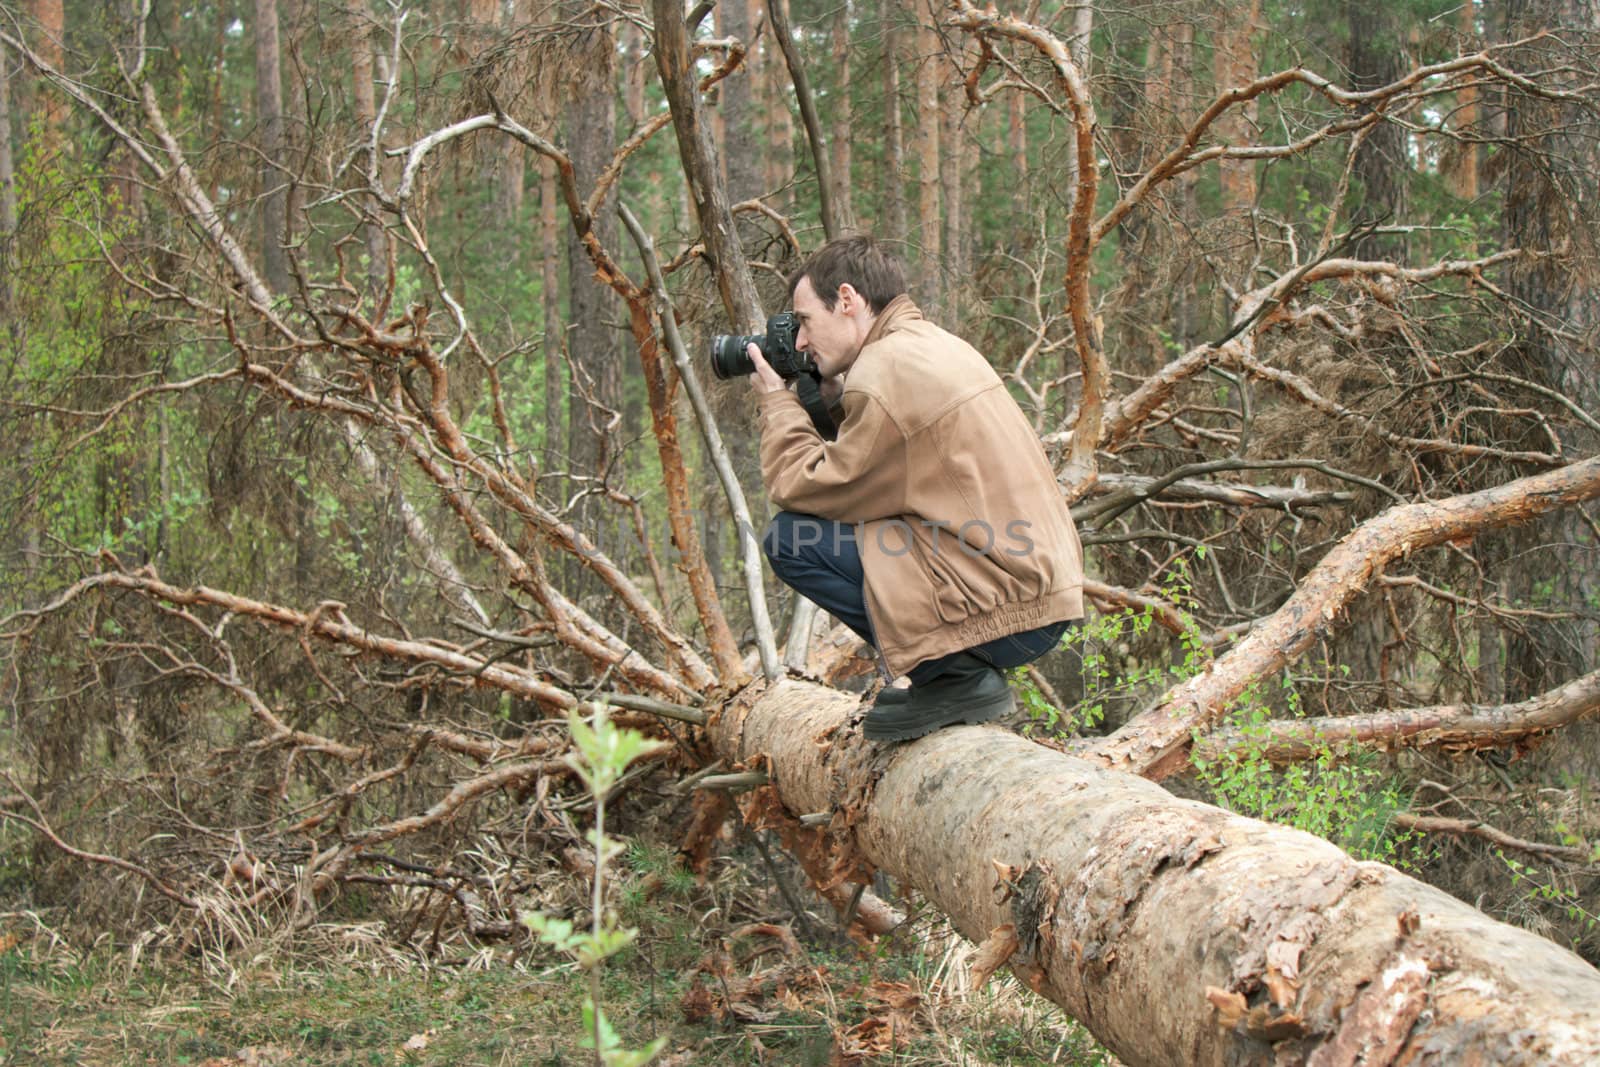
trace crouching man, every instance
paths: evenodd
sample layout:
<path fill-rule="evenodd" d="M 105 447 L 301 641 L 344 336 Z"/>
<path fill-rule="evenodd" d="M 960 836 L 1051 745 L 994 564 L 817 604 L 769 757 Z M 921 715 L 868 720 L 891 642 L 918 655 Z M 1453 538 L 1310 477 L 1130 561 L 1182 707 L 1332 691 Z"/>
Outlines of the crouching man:
<path fill-rule="evenodd" d="M 1082 618 L 1082 549 L 1070 515 L 1037 436 L 993 369 L 973 347 L 924 319 L 908 296 L 900 263 L 870 237 L 852 236 L 827 243 L 790 278 L 791 305 L 800 325 L 794 345 L 813 360 L 822 376 L 823 392 L 843 406 L 836 440 L 824 440 L 800 402 L 752 344 L 749 349 L 760 410 L 762 473 L 770 498 L 782 509 L 768 528 L 763 546 L 777 576 L 874 644 L 891 676 L 910 675 L 910 690 L 885 688 L 864 721 L 865 736 L 886 742 L 914 739 L 947 725 L 990 721 L 1010 711 L 1013 700 L 1001 670 L 1029 663 L 1057 646 L 1066 628 Z"/>

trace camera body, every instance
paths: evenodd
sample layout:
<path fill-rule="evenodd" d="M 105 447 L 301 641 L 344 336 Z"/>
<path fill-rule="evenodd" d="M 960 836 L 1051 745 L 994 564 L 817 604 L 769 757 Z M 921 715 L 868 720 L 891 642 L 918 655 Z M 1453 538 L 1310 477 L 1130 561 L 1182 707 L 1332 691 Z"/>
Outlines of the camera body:
<path fill-rule="evenodd" d="M 715 335 L 711 343 L 711 362 L 715 374 L 721 381 L 748 375 L 756 370 L 747 350 L 747 344 L 755 344 L 769 364 L 784 380 L 793 380 L 803 375 L 818 376 L 815 365 L 809 356 L 798 351 L 795 346 L 800 323 L 793 312 L 785 312 L 769 317 L 766 334 L 760 335 Z"/>

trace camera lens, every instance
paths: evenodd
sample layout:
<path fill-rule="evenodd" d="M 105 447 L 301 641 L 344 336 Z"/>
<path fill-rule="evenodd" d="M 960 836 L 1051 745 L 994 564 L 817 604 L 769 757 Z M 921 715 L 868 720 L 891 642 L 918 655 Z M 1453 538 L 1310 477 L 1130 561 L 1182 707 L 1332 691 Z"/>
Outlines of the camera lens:
<path fill-rule="evenodd" d="M 755 367 L 746 350 L 747 344 L 754 343 L 763 348 L 764 335 L 714 335 L 711 346 L 711 362 L 716 377 L 725 380 L 754 373 Z"/>

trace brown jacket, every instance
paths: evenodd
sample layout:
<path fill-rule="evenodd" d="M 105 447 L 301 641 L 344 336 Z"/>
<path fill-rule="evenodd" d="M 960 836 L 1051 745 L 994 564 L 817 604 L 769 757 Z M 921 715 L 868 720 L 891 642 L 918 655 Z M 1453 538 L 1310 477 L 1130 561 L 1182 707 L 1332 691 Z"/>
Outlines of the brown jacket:
<path fill-rule="evenodd" d="M 1037 436 L 993 369 L 970 345 L 923 319 L 909 297 L 899 296 L 879 315 L 846 379 L 842 402 L 845 413 L 836 442 L 822 440 L 793 392 L 780 390 L 760 395 L 762 473 L 772 501 L 787 510 L 856 524 L 865 575 L 867 610 L 888 668 L 898 674 L 925 660 L 1082 614 L 1082 545 Z"/>

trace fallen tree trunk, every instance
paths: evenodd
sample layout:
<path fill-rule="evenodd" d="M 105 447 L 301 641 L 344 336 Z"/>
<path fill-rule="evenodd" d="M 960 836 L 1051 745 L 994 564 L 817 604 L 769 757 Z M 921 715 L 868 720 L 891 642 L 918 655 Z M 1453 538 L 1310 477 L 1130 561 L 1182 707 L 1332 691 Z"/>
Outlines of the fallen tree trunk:
<path fill-rule="evenodd" d="M 811 845 L 831 849 L 834 871 L 860 878 L 873 865 L 917 887 L 969 938 L 1003 946 L 1016 939 L 1009 961 L 1018 976 L 1080 1020 L 1109 1048 L 1130 1064 L 1589 1063 L 1600 1061 L 1600 972 L 1551 942 L 1490 919 L 1446 894 L 1379 864 L 1357 862 L 1321 839 L 1174 797 L 1148 780 L 1052 752 L 998 728 L 958 726 L 894 748 L 866 743 L 852 725 L 860 710 L 854 696 L 787 680 L 720 714 L 708 728 L 724 759 L 765 763 L 774 781 L 772 798 L 794 814 L 833 810 L 833 822 Z"/>

